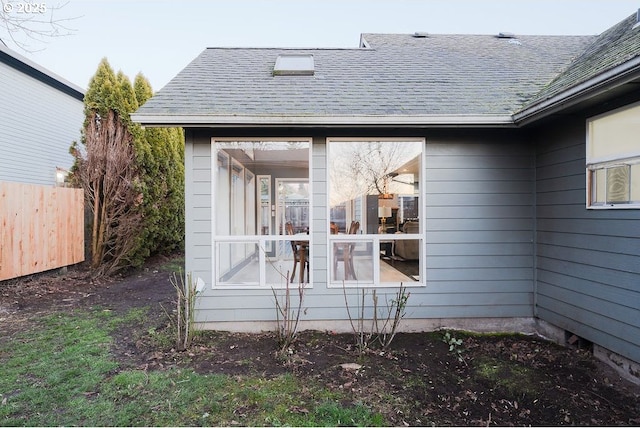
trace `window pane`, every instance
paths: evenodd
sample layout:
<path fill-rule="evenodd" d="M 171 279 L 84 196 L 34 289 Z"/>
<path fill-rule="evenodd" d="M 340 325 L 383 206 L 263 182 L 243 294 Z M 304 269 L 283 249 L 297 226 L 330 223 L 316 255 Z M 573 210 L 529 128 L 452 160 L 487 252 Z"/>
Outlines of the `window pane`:
<path fill-rule="evenodd" d="M 297 285 L 300 277 L 302 263 L 299 257 L 297 262 L 294 258 L 293 248 L 291 240 L 275 240 L 271 241 L 267 241 L 267 247 L 279 249 L 266 257 L 266 285 L 270 287 L 284 287 L 288 284 L 293 285 Z M 309 258 L 308 241 L 307 239 L 305 249 L 305 260 Z M 306 270 L 304 276 L 308 283 L 309 274 Z"/>
<path fill-rule="evenodd" d="M 327 228 L 330 232 L 331 282 L 344 282 L 362 285 L 386 285 L 419 281 L 422 262 L 421 249 L 422 243 L 421 226 L 422 171 L 423 141 L 330 141 L 328 148 L 328 158 L 330 222 Z M 359 222 L 358 239 L 349 240 L 350 226 L 355 222 Z M 371 239 L 362 240 L 362 234 Z"/>
<path fill-rule="evenodd" d="M 619 159 L 640 155 L 640 147 L 638 144 L 638 135 L 640 135 L 640 104 L 633 107 L 622 109 L 606 115 L 593 119 L 589 121 L 589 144 L 587 158 L 588 163 L 598 162 L 606 160 Z"/>
<path fill-rule="evenodd" d="M 308 228 L 308 217 L 309 141 L 214 141 L 215 155 L 218 159 L 218 168 L 215 176 L 214 215 L 216 219 L 216 236 L 250 236 L 268 234 L 282 234 L 278 221 L 282 218 L 288 220 L 289 212 L 282 212 L 280 217 L 275 216 L 276 211 L 268 211 L 277 204 L 277 199 L 280 195 L 277 188 L 272 190 L 272 186 L 292 179 L 296 183 L 304 183 L 306 193 L 298 196 L 305 199 L 296 201 L 298 205 L 306 205 L 307 213 L 295 209 L 293 214 L 303 218 Z"/>
<path fill-rule="evenodd" d="M 222 285 L 233 285 L 237 284 L 248 285 L 257 285 L 260 283 L 258 246 L 254 244 L 231 242 L 219 242 L 216 246 L 216 250 L 217 258 L 216 262 L 217 284 Z"/>
<path fill-rule="evenodd" d="M 631 174 L 630 181 L 631 181 L 630 188 L 630 198 L 631 202 L 636 203 L 640 203 L 640 163 L 630 165 L 630 176 Z"/>
<path fill-rule="evenodd" d="M 287 271 L 293 272 L 295 258 L 289 241 L 265 239 L 265 236 L 285 235 L 284 223 L 293 222 L 297 225 L 296 233 L 304 233 L 303 237 L 294 239 L 308 241 L 310 199 L 309 184 L 309 141 L 269 141 L 265 140 L 247 141 L 220 141 L 212 139 L 215 161 L 213 177 L 212 214 L 215 223 L 214 240 L 214 263 L 216 286 L 233 286 L 264 287 L 286 285 Z M 300 273 L 300 261 L 296 269 Z"/>
<path fill-rule="evenodd" d="M 602 204 L 605 202 L 606 178 L 606 173 L 605 169 L 597 169 L 592 172 L 594 178 L 593 181 L 595 187 L 593 190 L 593 203 L 597 203 Z"/>
<path fill-rule="evenodd" d="M 335 223 L 339 232 L 346 233 L 347 227 L 352 221 L 360 221 L 362 233 L 370 234 L 387 233 L 395 233 L 408 218 L 416 218 L 420 216 L 419 205 L 421 170 L 421 160 L 423 143 L 419 141 L 336 141 L 329 144 L 329 189 L 330 221 Z"/>
<path fill-rule="evenodd" d="M 226 153 L 218 151 L 216 158 L 216 173 L 215 202 L 215 206 L 218 208 L 216 214 L 216 233 L 219 235 L 229 235 L 230 229 L 230 211 L 229 207 L 230 195 L 230 170 L 229 166 L 230 158 Z"/>
<path fill-rule="evenodd" d="M 624 203 L 629 201 L 629 165 L 624 165 L 622 166 L 606 168 L 607 192 L 607 203 Z"/>
<path fill-rule="evenodd" d="M 421 281 L 420 256 L 420 249 L 424 243 L 423 239 L 413 239 L 407 240 L 395 239 L 390 241 L 380 241 L 381 258 L 380 267 L 380 281 L 383 282 L 403 283 L 405 285 Z M 415 256 L 401 259 L 397 256 L 389 255 L 389 250 L 393 253 L 401 253 L 407 255 L 413 254 Z M 393 238 L 397 238 L 397 233 Z"/>
<path fill-rule="evenodd" d="M 372 251 L 373 245 L 373 241 L 357 241 L 344 239 L 332 242 L 331 258 L 332 262 L 331 277 L 331 281 L 357 282 L 359 283 L 366 282 L 370 283 L 373 279 L 373 256 Z"/>

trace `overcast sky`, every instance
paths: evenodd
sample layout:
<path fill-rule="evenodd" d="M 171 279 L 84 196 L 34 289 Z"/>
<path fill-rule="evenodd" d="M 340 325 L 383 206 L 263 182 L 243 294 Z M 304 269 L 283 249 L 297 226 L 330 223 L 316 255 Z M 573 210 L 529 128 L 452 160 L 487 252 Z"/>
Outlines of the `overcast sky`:
<path fill-rule="evenodd" d="M 49 39 L 47 43 L 29 42 L 32 52 L 20 51 L 0 30 L 0 37 L 14 50 L 82 88 L 86 88 L 101 59 L 105 56 L 116 71 L 121 70 L 132 79 L 140 71 L 147 77 L 156 91 L 163 86 L 206 47 L 358 47 L 360 33 L 412 33 L 420 31 L 436 34 L 496 34 L 503 31 L 519 34 L 599 34 L 640 9 L 640 0 L 316 0 L 125 0 L 69 0 L 65 5 L 64 0 L 29 0 L 34 3 L 45 4 L 49 9 L 62 4 L 53 19 L 69 19 L 63 23 L 72 30 L 71 35 Z M 15 7 L 28 0 L 0 0 L 14 3 Z"/>

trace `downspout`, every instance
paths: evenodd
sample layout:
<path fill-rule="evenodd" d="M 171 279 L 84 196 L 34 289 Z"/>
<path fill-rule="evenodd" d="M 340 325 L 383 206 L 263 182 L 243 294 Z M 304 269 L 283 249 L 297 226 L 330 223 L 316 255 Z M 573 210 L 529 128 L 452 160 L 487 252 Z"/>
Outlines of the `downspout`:
<path fill-rule="evenodd" d="M 538 208 L 537 199 L 537 146 L 533 144 L 533 199 L 532 213 L 533 225 L 532 235 L 533 243 L 532 241 L 533 261 L 532 265 L 533 271 L 533 315 L 534 319 L 538 320 L 538 274 L 537 276 L 538 271 L 537 267 L 538 263 L 537 240 L 537 226 L 538 222 L 537 215 L 537 206 Z"/>
<path fill-rule="evenodd" d="M 512 116 L 514 123 L 520 127 L 532 122 L 550 115 L 556 112 L 614 88 L 630 82 L 638 78 L 640 70 L 640 55 L 593 78 L 579 84 L 552 97 L 522 110 Z M 537 227 L 538 223 L 537 212 L 537 150 L 536 145 L 530 142 L 533 147 L 534 166 L 533 199 L 533 239 L 532 243 L 533 259 L 533 317 L 538 319 L 538 256 Z"/>

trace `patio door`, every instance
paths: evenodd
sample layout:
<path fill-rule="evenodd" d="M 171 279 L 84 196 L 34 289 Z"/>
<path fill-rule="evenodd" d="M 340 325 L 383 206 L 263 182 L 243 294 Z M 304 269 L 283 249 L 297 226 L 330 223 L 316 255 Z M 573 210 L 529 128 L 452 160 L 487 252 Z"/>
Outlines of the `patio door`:
<path fill-rule="evenodd" d="M 285 224 L 289 222 L 293 225 L 294 234 L 307 234 L 309 230 L 309 183 L 307 179 L 276 178 L 276 213 L 278 234 L 283 235 L 287 234 Z M 287 257 L 291 255 L 291 248 L 287 241 L 280 241 L 279 255 Z"/>

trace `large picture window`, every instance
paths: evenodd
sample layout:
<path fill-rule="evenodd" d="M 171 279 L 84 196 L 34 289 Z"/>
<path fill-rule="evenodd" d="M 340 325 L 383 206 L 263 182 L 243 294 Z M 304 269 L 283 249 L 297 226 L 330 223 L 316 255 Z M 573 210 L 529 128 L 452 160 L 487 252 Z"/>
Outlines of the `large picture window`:
<path fill-rule="evenodd" d="M 587 120 L 587 208 L 640 208 L 640 103 L 608 113 Z"/>
<path fill-rule="evenodd" d="M 328 197 L 330 229 L 329 242 L 328 277 L 332 286 L 378 286 L 421 285 L 425 284 L 424 271 L 424 213 L 422 207 L 424 199 L 423 170 L 424 140 L 363 140 L 329 139 L 328 144 Z"/>
<path fill-rule="evenodd" d="M 214 140 L 212 141 L 213 153 L 213 208 L 212 213 L 214 229 L 213 239 L 215 287 L 255 288 L 262 287 L 285 287 L 287 283 L 310 282 L 309 255 L 309 215 L 310 211 L 309 154 L 310 141 L 306 140 L 287 141 L 257 140 Z"/>

